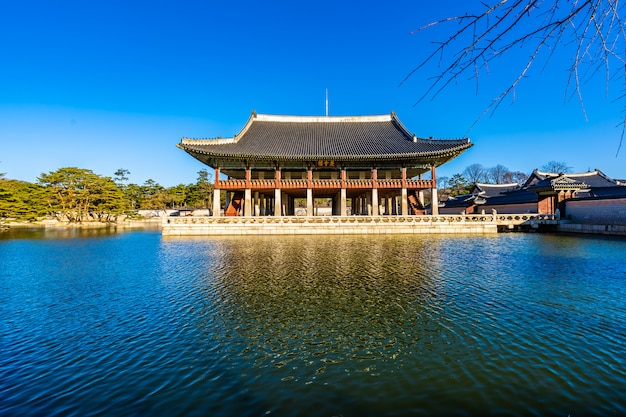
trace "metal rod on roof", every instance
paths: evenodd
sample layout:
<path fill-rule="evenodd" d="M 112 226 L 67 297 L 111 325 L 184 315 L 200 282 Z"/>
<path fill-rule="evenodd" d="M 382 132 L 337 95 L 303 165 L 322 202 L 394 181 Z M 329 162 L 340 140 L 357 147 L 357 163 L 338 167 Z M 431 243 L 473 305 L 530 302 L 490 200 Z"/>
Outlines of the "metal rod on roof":
<path fill-rule="evenodd" d="M 328 116 L 328 88 L 326 88 L 326 92 L 325 109 L 325 115 Z"/>

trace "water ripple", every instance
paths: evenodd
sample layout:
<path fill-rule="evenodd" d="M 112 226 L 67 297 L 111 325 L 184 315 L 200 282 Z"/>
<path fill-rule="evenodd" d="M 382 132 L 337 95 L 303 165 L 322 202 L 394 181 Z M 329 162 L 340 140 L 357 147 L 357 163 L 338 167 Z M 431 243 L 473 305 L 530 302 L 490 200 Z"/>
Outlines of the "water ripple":
<path fill-rule="evenodd" d="M 626 383 L 623 345 L 626 340 L 626 271 L 621 261 L 626 253 L 626 242 L 536 235 L 460 236 L 304 236 L 203 238 L 163 238 L 155 232 L 66 236 L 0 239 L 0 342 L 0 415 L 230 415 L 464 415 L 626 415 L 621 392 Z"/>

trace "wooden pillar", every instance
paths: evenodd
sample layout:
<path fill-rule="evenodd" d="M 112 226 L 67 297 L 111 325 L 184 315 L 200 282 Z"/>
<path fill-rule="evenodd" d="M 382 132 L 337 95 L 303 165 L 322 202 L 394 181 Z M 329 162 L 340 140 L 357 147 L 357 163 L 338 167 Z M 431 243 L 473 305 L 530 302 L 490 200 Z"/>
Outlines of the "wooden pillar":
<path fill-rule="evenodd" d="M 254 216 L 260 216 L 260 198 L 259 193 L 257 190 L 254 194 Z"/>

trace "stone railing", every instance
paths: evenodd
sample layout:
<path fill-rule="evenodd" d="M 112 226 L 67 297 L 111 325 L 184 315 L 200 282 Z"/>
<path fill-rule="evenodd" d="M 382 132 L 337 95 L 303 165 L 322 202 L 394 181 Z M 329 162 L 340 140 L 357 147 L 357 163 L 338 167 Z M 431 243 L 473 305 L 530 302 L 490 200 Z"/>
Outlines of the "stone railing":
<path fill-rule="evenodd" d="M 517 225 L 534 223 L 543 224 L 557 224 L 559 219 L 558 215 L 552 214 L 500 214 L 496 213 L 488 214 L 429 215 L 417 215 L 401 216 L 397 215 L 363 216 L 359 215 L 347 216 L 252 216 L 248 217 L 242 216 L 224 216 L 220 217 L 202 216 L 163 217 L 163 224 L 275 224 L 279 223 L 288 224 L 343 224 L 388 223 L 477 223 L 492 222 L 502 225 L 512 224 Z"/>
<path fill-rule="evenodd" d="M 495 222 L 496 218 L 492 215 L 473 214 L 469 214 L 460 215 L 439 215 L 435 216 L 429 215 L 398 216 L 394 215 L 386 216 L 290 216 L 252 216 L 248 217 L 242 216 L 225 216 L 221 217 L 201 216 L 163 217 L 164 224 L 275 224 L 279 223 L 286 224 L 342 224 L 411 223 L 417 224 L 448 223 L 454 222 L 465 223 L 474 223 Z"/>
<path fill-rule="evenodd" d="M 559 221 L 559 214 L 547 214 L 527 213 L 522 214 L 495 214 L 495 217 L 498 224 L 507 226 L 511 225 L 515 226 L 528 224 L 529 225 L 547 224 L 556 225 Z"/>
<path fill-rule="evenodd" d="M 163 235 L 172 236 L 199 235 L 257 235 L 342 234 L 486 234 L 497 233 L 497 225 L 493 215 L 440 215 L 438 216 L 291 216 L 275 217 L 271 216 L 249 217 L 202 217 L 198 216 L 170 217 L 163 218 L 162 229 Z"/>

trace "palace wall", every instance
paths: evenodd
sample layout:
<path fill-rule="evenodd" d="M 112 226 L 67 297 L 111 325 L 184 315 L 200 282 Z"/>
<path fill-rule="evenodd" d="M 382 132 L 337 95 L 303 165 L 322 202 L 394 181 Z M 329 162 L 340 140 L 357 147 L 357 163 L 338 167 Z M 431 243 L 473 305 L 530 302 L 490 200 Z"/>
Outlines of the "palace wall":
<path fill-rule="evenodd" d="M 565 200 L 565 211 L 564 218 L 574 223 L 587 224 L 616 225 L 626 225 L 626 198 L 617 198 L 613 199 L 597 199 Z"/>

